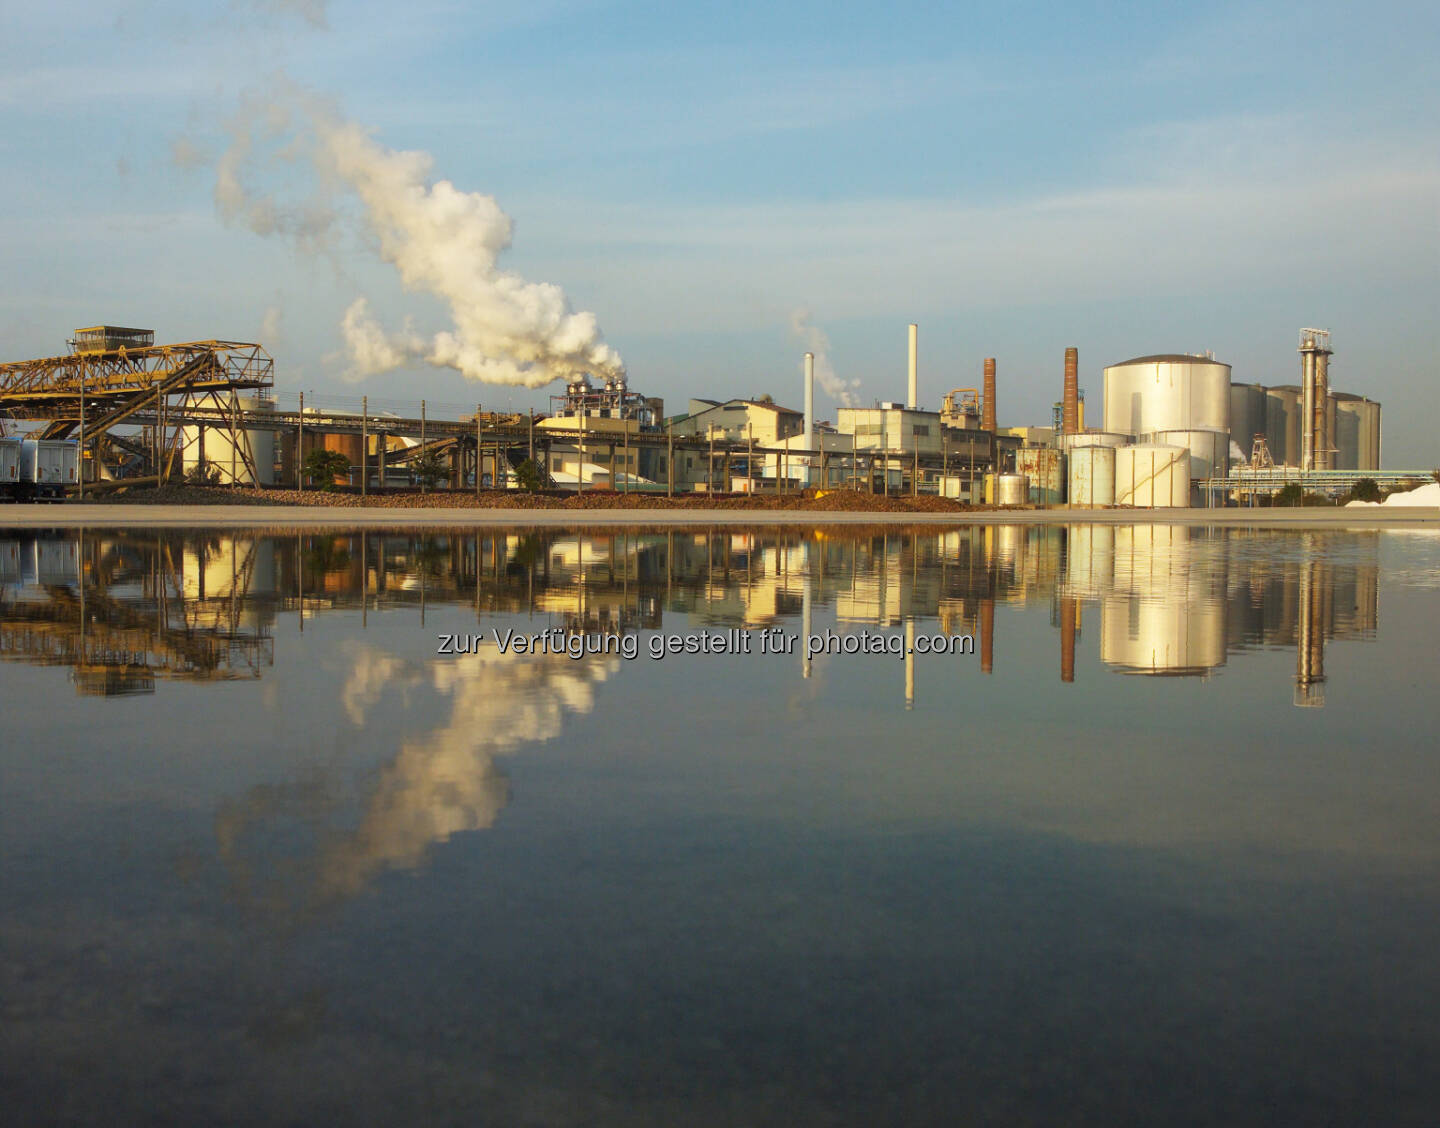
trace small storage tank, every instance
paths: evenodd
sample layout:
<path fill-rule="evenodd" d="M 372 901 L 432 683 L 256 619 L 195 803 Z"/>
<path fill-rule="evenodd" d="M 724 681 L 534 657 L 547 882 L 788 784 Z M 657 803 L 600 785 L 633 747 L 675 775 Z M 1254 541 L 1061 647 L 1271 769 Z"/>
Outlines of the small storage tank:
<path fill-rule="evenodd" d="M 1027 504 L 1029 489 L 1029 477 L 1022 473 L 996 475 L 995 504 L 1002 506 L 1020 506 Z"/>
<path fill-rule="evenodd" d="M 1064 458 L 1060 451 L 1050 447 L 1023 447 L 1016 452 L 1016 471 L 1029 478 L 1029 501 L 1039 505 L 1057 505 L 1063 500 L 1065 483 L 1063 470 Z"/>
<path fill-rule="evenodd" d="M 1072 449 L 1068 456 L 1067 495 L 1072 508 L 1092 508 L 1114 505 L 1115 498 L 1116 448 L 1107 446 L 1091 446 Z"/>
<path fill-rule="evenodd" d="M 1063 435 L 1059 436 L 1061 449 L 1067 451 L 1078 448 L 1098 446 L 1117 447 L 1128 445 L 1133 441 L 1133 436 L 1122 432 L 1104 431 L 1095 430 Z"/>
<path fill-rule="evenodd" d="M 274 426 L 264 426 L 264 419 L 275 412 L 274 401 L 257 396 L 237 396 L 231 407 L 244 411 L 247 417 L 259 416 L 259 425 L 247 425 L 241 429 L 233 442 L 231 432 L 225 428 L 188 426 L 182 429 L 183 448 L 182 467 L 187 473 L 200 464 L 202 458 L 209 469 L 218 473 L 220 484 L 273 485 L 276 443 Z M 207 406 L 207 402 L 197 400 L 196 406 Z M 253 474 L 247 463 L 247 456 L 254 467 Z"/>
<path fill-rule="evenodd" d="M 1156 432 L 1143 436 L 1143 441 L 1154 444 L 1186 447 L 1190 456 L 1189 473 L 1192 481 L 1227 475 L 1229 465 L 1229 432 L 1207 429 L 1189 430 L 1168 430 Z"/>
<path fill-rule="evenodd" d="M 1141 444 L 1116 450 L 1115 505 L 1145 507 L 1187 507 L 1190 496 L 1189 452 L 1186 448 L 1157 444 Z"/>

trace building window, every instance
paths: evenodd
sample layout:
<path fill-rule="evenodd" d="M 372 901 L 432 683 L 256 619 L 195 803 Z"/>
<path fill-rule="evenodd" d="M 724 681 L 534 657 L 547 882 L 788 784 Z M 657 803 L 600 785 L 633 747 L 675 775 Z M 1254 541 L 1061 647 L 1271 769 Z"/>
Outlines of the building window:
<path fill-rule="evenodd" d="M 928 424 L 917 424 L 912 426 L 912 435 L 915 437 L 928 437 L 930 433 L 930 428 Z"/>
<path fill-rule="evenodd" d="M 552 472 L 557 472 L 562 470 L 563 464 L 563 460 L 561 456 L 554 456 L 552 459 Z"/>

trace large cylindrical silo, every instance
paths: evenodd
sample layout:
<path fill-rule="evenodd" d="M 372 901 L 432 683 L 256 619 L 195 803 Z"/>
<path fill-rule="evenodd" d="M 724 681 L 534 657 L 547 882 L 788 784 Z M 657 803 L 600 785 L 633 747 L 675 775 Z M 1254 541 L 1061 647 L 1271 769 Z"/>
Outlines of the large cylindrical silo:
<path fill-rule="evenodd" d="M 1218 430 L 1193 429 L 1159 431 L 1141 437 L 1148 443 L 1184 447 L 1190 454 L 1190 479 L 1195 481 L 1224 475 L 1228 472 L 1230 433 Z"/>
<path fill-rule="evenodd" d="M 1255 436 L 1266 434 L 1266 396 L 1264 387 L 1257 384 L 1232 384 L 1230 394 L 1230 439 L 1240 451 L 1244 459 L 1249 460 L 1253 449 Z"/>
<path fill-rule="evenodd" d="M 1060 449 L 1067 451 L 1079 448 L 1101 446 L 1114 448 L 1128 445 L 1134 441 L 1134 436 L 1120 432 L 1098 431 L 1082 431 L 1075 435 L 1060 435 Z"/>
<path fill-rule="evenodd" d="M 1104 430 L 1137 435 L 1165 430 L 1230 430 L 1230 366 L 1204 356 L 1166 354 L 1133 359 L 1104 369 Z"/>
<path fill-rule="evenodd" d="M 1266 421 L 1265 430 L 1268 448 L 1275 465 L 1298 467 L 1302 456 L 1302 419 L 1303 409 L 1301 388 L 1295 385 L 1270 387 L 1266 389 Z"/>
<path fill-rule="evenodd" d="M 208 471 L 218 475 L 220 484 L 269 485 L 274 484 L 275 436 L 273 425 L 266 427 L 265 420 L 275 412 L 274 401 L 257 396 L 235 396 L 227 410 L 244 412 L 245 425 L 232 434 L 229 428 L 189 426 L 182 428 L 182 469 L 189 473 L 203 462 Z M 196 407 L 212 406 L 210 399 L 196 397 Z"/>

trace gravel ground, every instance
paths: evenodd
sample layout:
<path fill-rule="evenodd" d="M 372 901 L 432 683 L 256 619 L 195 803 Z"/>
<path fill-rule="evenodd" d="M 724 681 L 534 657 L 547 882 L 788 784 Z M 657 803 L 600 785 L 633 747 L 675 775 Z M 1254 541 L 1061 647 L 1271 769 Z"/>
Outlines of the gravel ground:
<path fill-rule="evenodd" d="M 662 495 L 591 491 L 580 493 L 527 493 L 516 491 L 471 492 L 442 490 L 423 493 L 418 490 L 393 491 L 361 497 L 358 493 L 214 487 L 172 486 L 159 489 L 133 489 L 120 494 L 85 499 L 87 504 L 192 506 L 227 505 L 386 509 L 422 509 L 629 510 L 717 510 L 823 512 L 950 513 L 985 512 L 995 507 L 971 506 L 925 494 L 919 497 L 874 495 L 849 490 L 831 491 L 817 498 L 812 490 L 802 495 L 690 494 L 672 498 Z"/>

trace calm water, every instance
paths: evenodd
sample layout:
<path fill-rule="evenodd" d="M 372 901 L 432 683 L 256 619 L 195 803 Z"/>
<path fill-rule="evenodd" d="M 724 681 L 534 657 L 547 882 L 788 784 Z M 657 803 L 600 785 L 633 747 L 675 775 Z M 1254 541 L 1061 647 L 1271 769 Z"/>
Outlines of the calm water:
<path fill-rule="evenodd" d="M 721 531 L 258 535 L 145 531 L 0 537 L 0 804 L 0 1097 L 6 1120 L 33 1122 L 600 1124 L 1162 1123 L 1434 1124 L 1440 1117 L 1440 799 L 1434 657 L 1440 614 L 1440 537 L 1403 532 L 1257 532 L 1141 527 L 968 529 L 920 536 Z M 668 639 L 750 640 L 751 653 L 650 654 Z M 829 632 L 883 652 L 804 655 L 805 638 Z M 559 653 L 500 653 L 491 632 L 543 635 Z M 613 652 L 568 657 L 584 638 Z"/>

